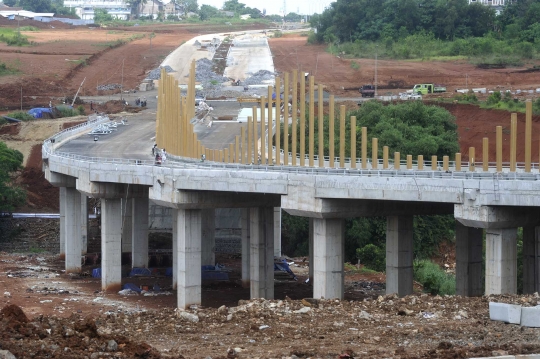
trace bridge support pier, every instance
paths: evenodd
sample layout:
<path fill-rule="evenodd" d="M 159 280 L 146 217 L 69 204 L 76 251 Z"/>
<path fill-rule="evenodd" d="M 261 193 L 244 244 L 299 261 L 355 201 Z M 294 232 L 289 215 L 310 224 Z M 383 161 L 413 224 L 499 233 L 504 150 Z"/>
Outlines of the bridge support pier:
<path fill-rule="evenodd" d="M 523 227 L 523 294 L 531 294 L 540 291 L 540 227 L 529 226 L 527 227 Z"/>
<path fill-rule="evenodd" d="M 202 210 L 201 228 L 202 232 L 202 265 L 215 265 L 215 209 L 211 208 Z"/>
<path fill-rule="evenodd" d="M 242 285 L 245 289 L 250 287 L 250 209 L 245 208 L 241 210 L 241 240 L 242 280 Z"/>
<path fill-rule="evenodd" d="M 274 256 L 277 257 L 281 257 L 281 207 L 274 207 Z"/>
<path fill-rule="evenodd" d="M 133 209 L 133 198 L 121 198 L 122 210 L 122 253 L 131 253 L 133 246 L 133 215 L 132 217 Z"/>
<path fill-rule="evenodd" d="M 486 283 L 486 287 L 485 291 L 486 295 L 493 294 L 513 294 L 517 293 L 517 228 L 490 229 L 486 229 L 486 273 L 485 277 Z"/>
<path fill-rule="evenodd" d="M 386 247 L 386 293 L 391 294 L 396 293 L 400 296 L 405 296 L 413 293 L 413 215 L 401 215 L 397 216 L 387 216 Z"/>
<path fill-rule="evenodd" d="M 140 197 L 132 198 L 132 250 L 131 248 L 132 256 L 132 267 L 148 268 L 148 256 L 149 255 L 148 246 L 149 218 L 149 201 L 148 196 L 144 196 Z"/>
<path fill-rule="evenodd" d="M 314 219 L 310 217 L 309 220 L 309 241 L 308 245 L 309 247 L 308 251 L 309 257 L 309 270 L 308 274 L 309 278 L 309 284 L 313 286 L 314 268 L 314 236 L 313 221 Z"/>
<path fill-rule="evenodd" d="M 250 295 L 251 299 L 257 298 L 274 299 L 274 222 L 273 218 L 274 212 L 273 207 L 255 207 L 250 209 Z"/>
<path fill-rule="evenodd" d="M 325 219 L 313 218 L 313 264 L 314 269 L 313 290 L 313 298 L 339 299 L 343 299 L 344 295 L 344 264 L 343 260 L 344 248 L 344 220 L 339 218 L 337 219 Z"/>
<path fill-rule="evenodd" d="M 82 246 L 82 250 L 81 254 L 84 255 L 87 253 L 88 247 L 88 198 L 86 194 L 80 193 L 81 199 L 81 228 Z"/>
<path fill-rule="evenodd" d="M 482 284 L 482 278 L 483 260 L 482 256 L 483 234 L 483 229 L 479 228 L 467 227 L 456 220 L 456 294 L 463 296 L 479 296 L 483 295 Z"/>
<path fill-rule="evenodd" d="M 67 203 L 66 198 L 66 191 L 67 187 L 59 187 L 59 246 L 59 256 L 61 259 L 65 259 L 66 247 L 65 249 L 66 237 L 66 220 L 65 216 Z"/>
<path fill-rule="evenodd" d="M 194 304 L 201 304 L 201 233 L 202 211 L 195 209 L 177 209 L 175 218 L 173 218 L 173 227 L 176 233 L 176 247 L 177 253 L 175 261 L 176 266 L 176 270 L 177 292 L 177 304 L 178 308 L 186 308 Z"/>
<path fill-rule="evenodd" d="M 101 216 L 102 234 L 101 248 L 102 256 L 101 272 L 102 282 L 102 290 L 110 292 L 116 292 L 121 289 L 121 262 L 122 240 L 122 213 L 121 198 L 104 199 L 101 200 L 102 208 Z"/>
<path fill-rule="evenodd" d="M 82 237 L 81 216 L 81 195 L 74 187 L 66 187 L 61 198 L 64 202 L 65 228 L 65 267 L 66 273 L 81 273 L 82 262 L 81 257 L 83 241 Z"/>

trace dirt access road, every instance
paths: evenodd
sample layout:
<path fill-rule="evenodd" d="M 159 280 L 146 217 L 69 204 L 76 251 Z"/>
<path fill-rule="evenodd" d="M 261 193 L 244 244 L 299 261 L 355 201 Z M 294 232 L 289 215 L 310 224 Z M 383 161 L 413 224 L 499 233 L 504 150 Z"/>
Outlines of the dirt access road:
<path fill-rule="evenodd" d="M 231 281 L 203 285 L 203 304 L 184 311 L 174 310 L 175 294 L 167 295 L 171 279 L 160 276 L 130 279 L 135 283 L 158 284 L 165 291 L 149 292 L 150 296 L 109 294 L 100 292 L 100 280 L 84 275 L 65 275 L 61 269 L 64 264 L 53 256 L 41 255 L 11 255 L 0 252 L 0 282 L 3 288 L 0 299 L 0 349 L 8 350 L 18 358 L 293 358 L 461 358 L 508 354 L 540 352 L 539 329 L 527 328 L 490 321 L 488 317 L 488 301 L 493 300 L 533 306 L 539 302 L 538 296 L 502 296 L 486 298 L 435 297 L 420 293 L 402 298 L 378 295 L 381 291 L 370 290 L 378 284 L 362 279 L 363 275 L 347 273 L 346 301 L 309 299 L 310 287 L 302 283 L 306 275 L 299 275 L 299 281 L 276 281 L 276 300 L 249 300 L 249 291 L 240 287 L 238 261 L 218 257 L 231 271 Z"/>

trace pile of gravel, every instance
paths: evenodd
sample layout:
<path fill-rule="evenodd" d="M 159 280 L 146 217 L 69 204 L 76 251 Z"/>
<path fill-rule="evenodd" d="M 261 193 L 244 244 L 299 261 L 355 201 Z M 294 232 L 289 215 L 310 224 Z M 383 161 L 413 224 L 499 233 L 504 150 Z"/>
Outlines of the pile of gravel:
<path fill-rule="evenodd" d="M 264 70 L 259 70 L 259 71 L 253 74 L 249 77 L 242 81 L 242 85 L 256 85 L 263 84 L 266 82 L 264 81 L 274 80 L 276 75 L 275 73 L 270 71 Z"/>
<path fill-rule="evenodd" d="M 104 91 L 117 89 L 122 87 L 121 84 L 115 83 L 111 83 L 113 84 L 107 84 L 99 85 L 95 88 L 99 91 Z"/>
<path fill-rule="evenodd" d="M 164 68 L 166 72 L 167 73 L 176 72 L 168 65 L 164 65 L 166 66 L 161 66 L 157 68 L 150 71 L 147 76 L 146 79 L 155 80 L 159 80 L 161 75 L 161 68 Z"/>
<path fill-rule="evenodd" d="M 197 60 L 195 73 L 196 81 L 200 82 L 205 89 L 212 89 L 220 86 L 224 82 L 229 81 L 228 78 L 217 74 L 212 70 L 213 62 L 207 58 Z"/>

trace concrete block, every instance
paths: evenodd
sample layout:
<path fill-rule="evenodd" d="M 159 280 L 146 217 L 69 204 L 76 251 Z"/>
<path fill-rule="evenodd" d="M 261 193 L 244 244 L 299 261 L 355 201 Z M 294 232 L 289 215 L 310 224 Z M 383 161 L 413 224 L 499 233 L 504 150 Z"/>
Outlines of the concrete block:
<path fill-rule="evenodd" d="M 515 355 L 515 359 L 540 359 L 540 354 L 522 354 L 524 355 L 517 354 L 519 355 Z"/>
<path fill-rule="evenodd" d="M 485 357 L 469 358 L 472 359 L 514 359 L 517 357 L 513 355 L 504 355 L 506 356 L 502 356 L 492 357 L 494 356 L 489 357 Z"/>
<path fill-rule="evenodd" d="M 540 306 L 535 306 L 537 307 L 522 307 L 521 310 L 521 325 L 527 327 L 540 327 Z M 539 357 L 540 359 L 540 354 Z"/>
<path fill-rule="evenodd" d="M 521 310 L 522 310 L 521 306 L 503 303 L 489 302 L 489 309 L 490 319 L 493 320 L 502 321 L 507 323 L 516 324 L 521 324 Z"/>

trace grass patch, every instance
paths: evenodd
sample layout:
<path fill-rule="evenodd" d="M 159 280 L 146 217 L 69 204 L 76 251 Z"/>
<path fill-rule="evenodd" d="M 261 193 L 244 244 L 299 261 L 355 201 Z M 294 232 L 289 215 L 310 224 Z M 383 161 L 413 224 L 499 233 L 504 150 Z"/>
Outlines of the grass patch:
<path fill-rule="evenodd" d="M 17 111 L 15 112 L 14 112 L 7 114 L 7 117 L 9 117 L 17 119 L 23 121 L 32 121 L 36 119 L 31 115 L 25 112 L 21 111 Z"/>
<path fill-rule="evenodd" d="M 363 266 L 360 268 L 348 262 L 347 261 L 344 265 L 345 269 L 346 272 L 362 274 L 370 275 L 368 274 L 374 274 L 381 273 L 374 270 L 367 268 L 364 266 Z"/>
<path fill-rule="evenodd" d="M 19 28 L 20 31 L 26 31 L 39 32 L 40 30 L 39 28 L 32 26 L 24 26 Z"/>
<path fill-rule="evenodd" d="M 421 260 L 419 261 L 415 261 L 413 265 L 414 275 L 415 280 L 422 284 L 425 291 L 429 292 L 434 295 L 454 295 L 456 290 L 455 276 L 447 273 L 436 264 L 428 260 Z"/>
<path fill-rule="evenodd" d="M 0 76 L 9 75 L 18 73 L 18 71 L 9 67 L 4 63 L 0 62 Z"/>
<path fill-rule="evenodd" d="M 26 36 L 17 31 L 13 29 L 7 28 L 0 28 L 0 42 L 4 42 L 9 46 L 26 46 L 32 44 Z"/>

